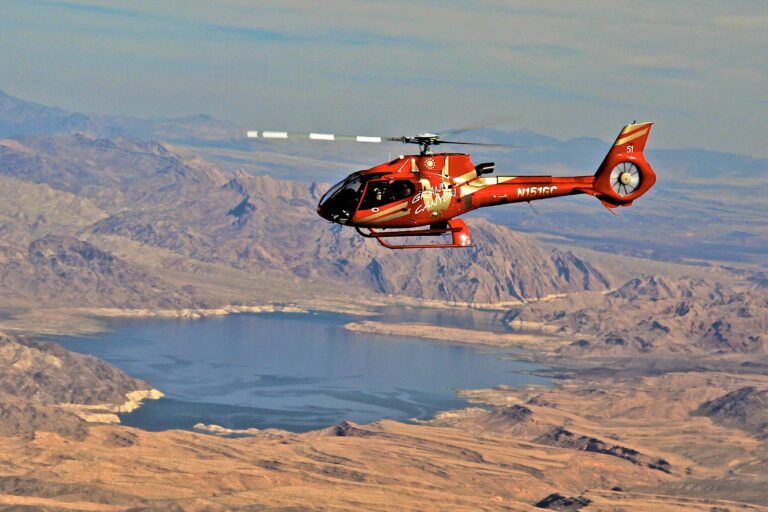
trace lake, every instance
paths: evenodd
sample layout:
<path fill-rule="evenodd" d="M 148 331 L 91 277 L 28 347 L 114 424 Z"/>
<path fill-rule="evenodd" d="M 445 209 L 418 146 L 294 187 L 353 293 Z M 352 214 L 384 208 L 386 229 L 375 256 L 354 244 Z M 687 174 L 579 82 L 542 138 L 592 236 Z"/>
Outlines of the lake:
<path fill-rule="evenodd" d="M 547 384 L 549 379 L 529 373 L 541 367 L 512 359 L 513 354 L 507 350 L 399 337 L 349 332 L 342 327 L 355 319 L 345 315 L 322 313 L 294 314 L 271 313 L 267 314 L 242 314 L 193 320 L 122 319 L 110 322 L 110 331 L 89 337 L 61 337 L 56 340 L 68 349 L 101 357 L 135 377 L 144 379 L 167 395 L 163 399 L 145 402 L 139 410 L 121 416 L 122 423 L 148 430 L 191 429 L 197 423 L 215 424 L 230 428 L 279 428 L 299 432 L 325 427 L 347 420 L 364 423 L 383 418 L 399 420 L 426 419 L 438 411 L 467 406 L 467 402 L 456 395 L 456 390 L 506 385 Z M 414 312 L 401 312 L 401 321 L 408 321 Z M 397 315 L 390 309 L 385 318 L 392 319 Z M 417 316 L 424 321 L 424 312 Z"/>

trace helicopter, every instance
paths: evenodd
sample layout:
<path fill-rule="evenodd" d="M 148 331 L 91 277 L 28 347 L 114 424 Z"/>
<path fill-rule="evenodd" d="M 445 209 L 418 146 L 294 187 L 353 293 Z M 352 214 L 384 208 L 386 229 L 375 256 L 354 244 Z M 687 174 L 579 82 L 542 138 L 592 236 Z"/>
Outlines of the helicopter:
<path fill-rule="evenodd" d="M 247 131 L 247 138 L 282 139 L 300 139 L 322 141 L 348 141 L 366 143 L 398 142 L 419 145 L 419 154 L 404 155 L 371 168 L 353 173 L 329 189 L 319 201 L 317 212 L 322 218 L 341 225 L 354 227 L 361 236 L 375 239 L 387 249 L 465 248 L 473 244 L 469 228 L 459 216 L 479 208 L 580 194 L 587 194 L 595 197 L 610 210 L 631 205 L 654 185 L 657 176 L 642 154 L 653 122 L 633 123 L 624 126 L 594 175 L 561 177 L 557 176 L 507 176 L 491 175 L 495 170 L 495 163 L 473 164 L 468 153 L 433 153 L 432 148 L 442 144 L 505 147 L 499 144 L 444 140 L 440 134 L 425 133 L 413 136 L 389 137 L 267 131 Z M 439 237 L 450 234 L 450 243 L 395 243 L 389 239 L 407 237 Z"/>

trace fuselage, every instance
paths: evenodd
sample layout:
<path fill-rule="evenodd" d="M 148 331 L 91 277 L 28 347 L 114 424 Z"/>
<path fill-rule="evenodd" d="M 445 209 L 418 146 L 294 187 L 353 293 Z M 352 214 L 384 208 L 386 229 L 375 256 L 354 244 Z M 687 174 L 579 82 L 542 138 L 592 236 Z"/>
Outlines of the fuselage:
<path fill-rule="evenodd" d="M 372 168 L 352 174 L 329 190 L 320 201 L 317 211 L 323 218 L 339 224 L 371 228 L 407 228 L 440 224 L 452 218 L 482 207 L 584 193 L 591 189 L 594 176 L 563 177 L 541 176 L 478 176 L 478 169 L 482 173 L 482 166 L 475 167 L 467 154 L 458 153 L 404 156 Z"/>

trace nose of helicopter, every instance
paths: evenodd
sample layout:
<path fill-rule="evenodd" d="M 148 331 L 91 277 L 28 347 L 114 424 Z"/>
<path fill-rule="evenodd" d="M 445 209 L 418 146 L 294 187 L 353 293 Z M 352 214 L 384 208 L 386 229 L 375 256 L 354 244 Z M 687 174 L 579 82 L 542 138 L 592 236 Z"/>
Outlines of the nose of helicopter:
<path fill-rule="evenodd" d="M 336 184 L 327 192 L 322 197 L 317 207 L 317 213 L 322 217 L 332 222 L 343 224 L 348 224 L 351 220 L 362 195 L 362 179 L 357 175 L 352 175 L 343 181 Z"/>
<path fill-rule="evenodd" d="M 333 221 L 330 209 L 327 204 L 325 204 L 319 203 L 316 210 L 319 216 L 329 221 L 333 222 Z"/>

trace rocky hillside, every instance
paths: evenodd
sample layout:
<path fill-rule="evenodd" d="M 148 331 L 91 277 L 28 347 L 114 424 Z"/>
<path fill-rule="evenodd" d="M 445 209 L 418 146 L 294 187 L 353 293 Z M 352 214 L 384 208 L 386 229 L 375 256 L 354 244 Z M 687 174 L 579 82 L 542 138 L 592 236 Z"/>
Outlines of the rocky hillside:
<path fill-rule="evenodd" d="M 199 159 L 181 157 L 157 142 L 147 142 L 121 137 L 110 139 L 100 139 L 77 133 L 73 135 L 49 136 L 28 136 L 0 141 L 0 174 L 36 183 L 48 184 L 52 189 L 75 193 L 82 197 L 90 199 L 102 208 L 136 207 L 140 204 L 160 202 L 165 198 L 182 195 L 194 196 L 226 181 L 226 175 L 213 166 Z"/>
<path fill-rule="evenodd" d="M 757 389 L 753 385 L 735 390 L 720 397 L 703 403 L 692 415 L 708 417 L 717 424 L 725 426 L 738 428 L 765 438 L 768 437 L 768 389 Z"/>
<path fill-rule="evenodd" d="M 57 136 L 27 136 L 0 142 L 0 177 L 15 188 L 39 197 L 42 193 L 33 186 L 45 187 L 69 205 L 52 223 L 51 216 L 35 216 L 29 201 L 15 201 L 24 214 L 6 217 L 5 223 L 15 229 L 17 239 L 29 232 L 27 243 L 33 243 L 32 234 L 72 235 L 90 240 L 100 251 L 109 251 L 115 240 L 124 239 L 152 248 L 168 250 L 178 257 L 254 272 L 269 270 L 301 278 L 344 283 L 372 293 L 400 294 L 414 297 L 476 303 L 516 301 L 567 292 L 608 289 L 609 277 L 595 266 L 569 252 L 547 250 L 526 237 L 478 218 L 469 220 L 476 245 L 466 250 L 393 252 L 380 247 L 375 241 L 361 239 L 353 230 L 328 223 L 315 214 L 316 203 L 328 185 L 298 183 L 223 171 L 201 160 L 180 156 L 161 144 L 124 138 L 102 139 L 76 134 Z M 137 274 L 130 278 L 137 298 L 164 287 Z M 53 286 L 57 273 L 48 270 L 38 281 Z M 45 258 L 27 258 L 38 276 Z M 183 302 L 183 293 L 167 297 L 170 304 Z M 79 212 L 85 211 L 92 222 L 84 226 Z M 86 260 L 104 270 L 97 260 Z M 120 270 L 109 274 L 119 279 Z M 81 250 L 71 246 L 69 253 Z"/>
<path fill-rule="evenodd" d="M 362 239 L 349 230 L 331 229 L 326 241 L 318 239 L 313 251 L 317 266 L 295 266 L 294 271 L 310 274 L 322 272 L 344 279 L 356 279 L 375 291 L 388 294 L 475 303 L 494 303 L 538 298 L 553 294 L 589 290 L 603 290 L 609 287 L 609 278 L 588 262 L 569 252 L 547 250 L 523 236 L 507 228 L 492 224 L 481 218 L 475 218 L 469 222 L 476 244 L 465 250 L 418 252 L 394 252 L 381 249 L 375 242 Z"/>
<path fill-rule="evenodd" d="M 0 333 L 0 366 L 3 370 L 0 382 L 0 435 L 30 434 L 37 430 L 52 431 L 70 436 L 81 437 L 85 435 L 85 423 L 65 405 L 121 404 L 125 402 L 127 392 L 150 389 L 147 383 L 130 377 L 107 363 L 91 356 L 72 353 L 53 343 L 38 342 Z"/>
<path fill-rule="evenodd" d="M 11 246 L 0 245 L 0 286 L 8 299 L 25 302 L 39 301 L 48 305 L 69 306 L 155 307 L 166 308 L 190 307 L 199 304 L 191 287 L 177 288 L 134 265 L 97 248 L 93 245 L 70 236 L 50 235 L 33 241 L 24 249 Z"/>
<path fill-rule="evenodd" d="M 223 262 L 235 267 L 256 270 L 260 268 L 278 269 L 301 277 L 340 280 L 367 288 L 374 292 L 453 301 L 491 303 L 539 297 L 564 292 L 607 289 L 609 278 L 589 263 L 571 253 L 546 250 L 523 236 L 478 218 L 469 221 L 477 244 L 466 250 L 436 251 L 388 251 L 374 241 L 361 238 L 352 229 L 330 224 L 315 215 L 316 204 L 325 187 L 277 180 L 267 177 L 253 177 L 240 173 L 195 203 L 160 205 L 153 211 L 147 209 L 124 211 L 96 223 L 92 233 L 124 236 L 145 244 L 167 248 L 204 261 Z"/>
<path fill-rule="evenodd" d="M 768 349 L 768 339 L 765 334 L 768 330 L 768 293 L 758 288 L 738 291 L 724 285 L 697 278 L 681 277 L 675 279 L 651 276 L 629 280 L 616 290 L 603 296 L 593 296 L 586 303 L 567 299 L 515 309 L 507 315 L 507 322 L 513 328 L 526 321 L 541 322 L 557 328 L 560 332 L 583 337 L 565 350 L 563 354 L 586 353 L 596 354 L 646 353 L 655 352 L 680 353 L 703 352 L 711 354 L 740 353 L 765 353 Z"/>

